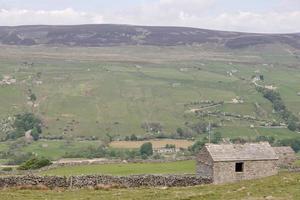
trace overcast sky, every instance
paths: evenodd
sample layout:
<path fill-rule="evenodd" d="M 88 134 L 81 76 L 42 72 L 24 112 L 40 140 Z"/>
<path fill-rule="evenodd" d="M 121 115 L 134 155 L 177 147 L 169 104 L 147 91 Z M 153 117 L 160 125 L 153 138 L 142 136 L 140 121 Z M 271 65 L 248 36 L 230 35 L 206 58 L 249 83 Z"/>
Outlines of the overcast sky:
<path fill-rule="evenodd" d="M 294 32 L 300 32 L 300 0 L 108 0 L 8 0 L 0 0 L 0 26 L 43 24 L 59 25 L 68 24 L 92 24 L 107 23 L 122 24 L 145 25 L 184 26 L 223 30 L 250 32 L 279 33 Z"/>

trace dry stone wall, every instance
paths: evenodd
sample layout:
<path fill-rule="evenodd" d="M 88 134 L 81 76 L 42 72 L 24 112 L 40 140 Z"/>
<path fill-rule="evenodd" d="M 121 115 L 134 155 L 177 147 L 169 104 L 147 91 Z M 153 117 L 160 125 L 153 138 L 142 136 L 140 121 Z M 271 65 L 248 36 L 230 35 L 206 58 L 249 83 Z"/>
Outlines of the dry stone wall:
<path fill-rule="evenodd" d="M 211 183 L 211 180 L 207 179 L 200 178 L 190 175 L 170 175 L 166 176 L 148 175 L 122 176 L 124 177 L 110 176 L 100 175 L 78 176 L 65 177 L 53 176 L 10 176 L 0 177 L 0 188 L 14 187 L 23 186 L 37 186 L 41 185 L 45 186 L 49 188 L 76 188 L 95 187 L 99 185 L 115 185 L 121 187 L 165 187 L 182 187 L 199 185 Z"/>

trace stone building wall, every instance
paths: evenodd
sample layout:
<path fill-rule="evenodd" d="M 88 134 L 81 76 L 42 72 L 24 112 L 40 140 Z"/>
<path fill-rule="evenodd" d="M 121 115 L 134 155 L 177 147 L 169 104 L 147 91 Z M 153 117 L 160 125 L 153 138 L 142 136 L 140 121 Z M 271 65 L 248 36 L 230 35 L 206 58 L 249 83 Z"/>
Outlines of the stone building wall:
<path fill-rule="evenodd" d="M 202 178 L 214 179 L 213 178 L 213 162 L 211 157 L 208 152 L 206 148 L 203 148 L 199 153 L 197 157 L 197 161 L 196 172 L 197 177 Z"/>
<path fill-rule="evenodd" d="M 244 163 L 243 172 L 236 172 L 235 170 L 235 166 L 236 162 L 215 162 L 213 168 L 214 174 L 213 178 L 213 182 L 217 184 L 223 183 L 234 182 L 243 180 L 247 180 L 260 178 L 275 175 L 278 173 L 277 165 L 276 160 L 267 160 L 265 161 L 245 161 Z"/>

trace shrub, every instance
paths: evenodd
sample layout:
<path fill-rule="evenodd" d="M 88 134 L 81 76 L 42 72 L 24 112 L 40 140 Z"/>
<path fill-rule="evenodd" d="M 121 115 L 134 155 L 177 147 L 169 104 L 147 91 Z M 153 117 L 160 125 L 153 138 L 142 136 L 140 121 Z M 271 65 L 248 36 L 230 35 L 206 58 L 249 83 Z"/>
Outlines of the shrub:
<path fill-rule="evenodd" d="M 216 132 L 216 134 L 215 132 L 212 139 L 212 143 L 218 144 L 218 143 L 222 141 L 222 134 L 220 132 Z"/>
<path fill-rule="evenodd" d="M 2 171 L 8 172 L 13 171 L 13 168 L 9 167 L 4 167 L 6 168 L 2 168 Z"/>
<path fill-rule="evenodd" d="M 176 147 L 176 145 L 174 144 L 167 144 L 166 143 L 165 148 L 170 149 L 175 149 Z"/>
<path fill-rule="evenodd" d="M 140 148 L 140 154 L 143 156 L 149 156 L 153 155 L 153 152 L 152 143 L 148 142 L 146 143 L 144 143 Z"/>
<path fill-rule="evenodd" d="M 296 131 L 297 129 L 297 125 L 295 121 L 290 121 L 288 124 L 288 129 L 292 131 Z"/>
<path fill-rule="evenodd" d="M 48 166 L 52 164 L 50 160 L 45 158 L 33 158 L 25 162 L 18 167 L 19 170 L 24 170 L 39 169 L 43 167 Z"/>
<path fill-rule="evenodd" d="M 260 135 L 262 136 L 257 136 L 255 141 L 258 142 L 270 142 L 268 143 L 273 144 L 275 142 L 275 138 L 272 136 L 266 136 Z"/>

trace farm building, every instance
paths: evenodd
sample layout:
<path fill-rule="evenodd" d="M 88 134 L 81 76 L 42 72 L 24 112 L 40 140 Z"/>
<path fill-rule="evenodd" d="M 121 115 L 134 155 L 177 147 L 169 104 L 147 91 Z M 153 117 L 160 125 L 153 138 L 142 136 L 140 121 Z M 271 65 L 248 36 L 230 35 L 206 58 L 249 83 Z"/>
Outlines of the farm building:
<path fill-rule="evenodd" d="M 288 167 L 292 165 L 296 160 L 296 155 L 294 151 L 291 147 L 273 147 L 273 148 L 279 159 L 277 163 L 279 167 Z"/>
<path fill-rule="evenodd" d="M 156 148 L 152 150 L 156 153 L 163 154 L 165 154 L 176 153 L 180 151 L 179 149 L 173 148 Z"/>
<path fill-rule="evenodd" d="M 197 157 L 197 176 L 203 178 L 208 178 L 212 179 L 213 183 L 217 184 L 231 182 L 254 179 L 274 175 L 278 173 L 277 165 L 278 157 L 273 149 L 269 143 L 263 142 L 265 143 L 257 143 L 235 144 L 206 144 L 200 152 Z"/>

